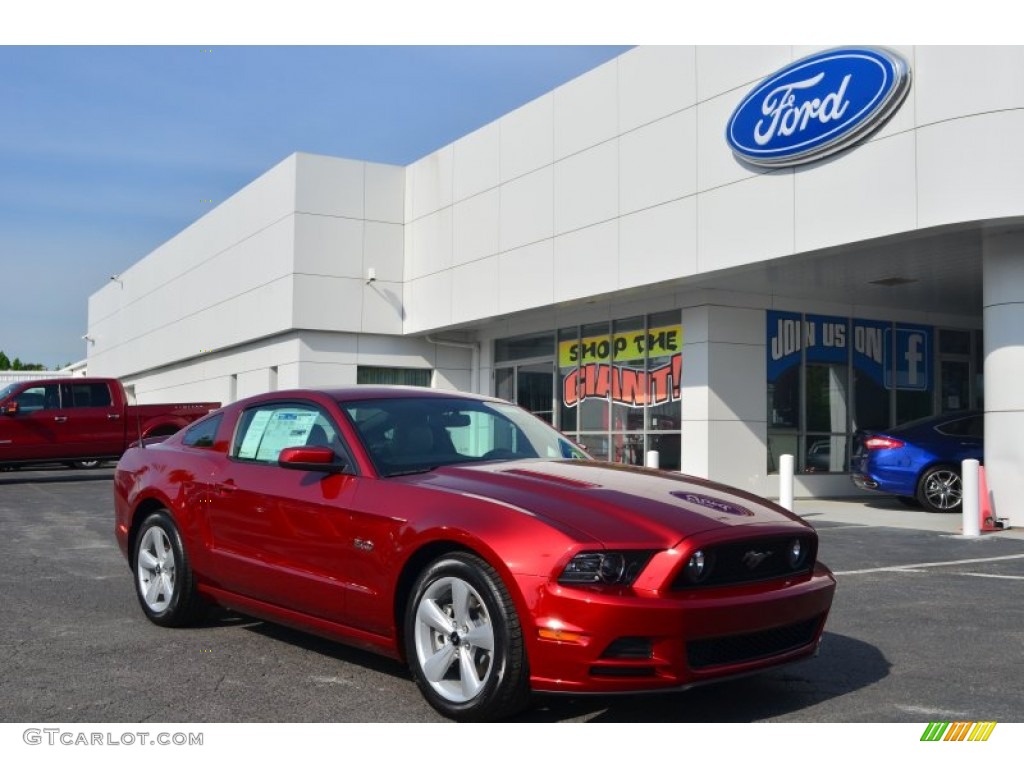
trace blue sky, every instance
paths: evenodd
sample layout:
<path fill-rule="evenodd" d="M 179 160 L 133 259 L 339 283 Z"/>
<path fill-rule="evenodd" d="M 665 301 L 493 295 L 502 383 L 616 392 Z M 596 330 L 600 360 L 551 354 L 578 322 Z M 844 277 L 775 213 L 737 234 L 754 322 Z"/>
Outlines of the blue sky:
<path fill-rule="evenodd" d="M 853 14 L 822 17 L 819 0 L 738 1 L 678 8 L 661 0 L 517 0 L 513 3 L 472 0 L 376 0 L 372 3 L 323 3 L 318 0 L 290 0 L 285 4 L 240 4 L 193 0 L 141 3 L 136 0 L 53 0 L 47 3 L 8 3 L 0 32 L 0 348 L 12 357 L 53 365 L 84 358 L 87 296 L 293 151 L 307 151 L 382 162 L 409 163 L 617 55 L 627 47 L 591 46 L 596 42 L 736 44 L 812 42 L 1014 43 L 1015 25 L 990 23 L 1005 14 L 995 0 L 974 0 L 969 14 L 921 14 L 915 4 L 892 5 L 891 0 L 861 0 Z"/>
<path fill-rule="evenodd" d="M 87 296 L 292 152 L 303 151 L 405 165 L 623 52 L 625 46 L 421 46 L 267 47 L 194 45 L 169 47 L 89 46 L 67 47 L 0 46 L 0 348 L 13 358 L 54 366 L 85 358 Z"/>

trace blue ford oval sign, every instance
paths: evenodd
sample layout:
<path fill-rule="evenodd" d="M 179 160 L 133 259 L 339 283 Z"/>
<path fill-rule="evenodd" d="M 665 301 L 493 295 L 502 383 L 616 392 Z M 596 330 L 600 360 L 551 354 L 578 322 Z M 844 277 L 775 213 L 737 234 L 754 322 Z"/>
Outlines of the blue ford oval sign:
<path fill-rule="evenodd" d="M 779 167 L 810 162 L 834 153 L 862 139 L 883 122 L 898 108 L 909 89 L 910 69 L 905 60 L 896 53 L 880 48 L 841 48 L 825 51 L 797 61 L 761 82 L 737 107 L 727 124 L 727 140 L 734 153 L 744 161 L 758 166 Z"/>

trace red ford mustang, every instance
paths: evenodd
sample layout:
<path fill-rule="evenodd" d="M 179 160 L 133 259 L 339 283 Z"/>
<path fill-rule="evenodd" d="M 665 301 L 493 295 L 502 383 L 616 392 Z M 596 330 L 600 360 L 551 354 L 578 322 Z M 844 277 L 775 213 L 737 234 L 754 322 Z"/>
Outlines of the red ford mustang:
<path fill-rule="evenodd" d="M 204 603 L 211 602 L 405 660 L 424 696 L 442 715 L 461 720 L 495 719 L 526 707 L 530 692 L 631 692 L 680 689 L 809 657 L 818 645 L 836 586 L 831 572 L 818 561 L 814 529 L 780 507 L 735 489 L 677 474 L 592 461 L 563 435 L 519 408 L 500 400 L 420 388 L 361 388 L 331 391 L 298 390 L 261 395 L 228 405 L 160 444 L 133 448 L 119 462 L 115 478 L 116 536 L 129 562 L 143 613 L 156 624 L 178 627 L 196 619 Z"/>

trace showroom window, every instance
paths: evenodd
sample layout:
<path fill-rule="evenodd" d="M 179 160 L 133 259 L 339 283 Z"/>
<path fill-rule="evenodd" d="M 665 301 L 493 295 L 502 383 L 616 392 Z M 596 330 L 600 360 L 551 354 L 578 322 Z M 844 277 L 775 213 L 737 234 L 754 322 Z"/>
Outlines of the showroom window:
<path fill-rule="evenodd" d="M 681 404 L 680 397 L 683 334 L 680 310 L 666 312 L 561 328 L 556 332 L 495 342 L 495 391 L 498 396 L 518 403 L 581 443 L 595 458 L 630 464 L 643 464 L 648 450 L 659 450 L 661 468 L 680 469 Z"/>
<path fill-rule="evenodd" d="M 554 333 L 544 333 L 497 340 L 495 344 L 495 392 L 497 396 L 515 403 L 550 424 L 555 424 Z"/>
<path fill-rule="evenodd" d="M 969 331 L 953 331 L 921 325 L 778 311 L 767 312 L 766 346 L 768 419 L 768 472 L 777 472 L 780 455 L 794 454 L 798 473 L 847 473 L 857 431 L 885 429 L 939 412 L 968 409 L 978 398 L 977 388 L 972 386 L 976 344 L 980 344 L 980 334 Z"/>
<path fill-rule="evenodd" d="M 431 387 L 432 369 L 379 367 L 371 366 L 357 366 L 357 384 L 378 385 L 404 385 L 426 387 Z"/>

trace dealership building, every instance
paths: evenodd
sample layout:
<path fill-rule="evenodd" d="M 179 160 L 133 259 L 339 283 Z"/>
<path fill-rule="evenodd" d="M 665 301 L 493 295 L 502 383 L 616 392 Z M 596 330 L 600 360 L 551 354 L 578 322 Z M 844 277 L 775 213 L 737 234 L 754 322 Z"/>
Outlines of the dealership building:
<path fill-rule="evenodd" d="M 983 408 L 987 478 L 996 514 L 1024 526 L 1024 450 L 1024 136 L 1024 47 L 913 47 L 834 49 L 767 47 L 637 47 L 406 167 L 298 153 L 281 162 L 93 294 L 88 305 L 88 372 L 120 377 L 143 403 L 164 400 L 232 400 L 271 389 L 405 383 L 493 394 L 516 401 L 611 461 L 638 463 L 654 448 L 663 466 L 774 497 L 780 455 L 795 455 L 797 496 L 855 495 L 849 468 L 856 430 L 885 428 L 932 414 Z"/>

